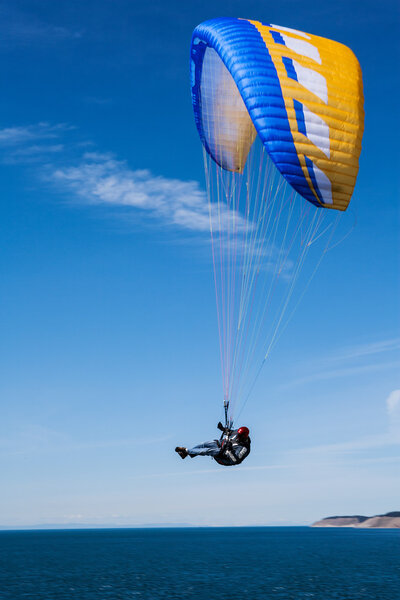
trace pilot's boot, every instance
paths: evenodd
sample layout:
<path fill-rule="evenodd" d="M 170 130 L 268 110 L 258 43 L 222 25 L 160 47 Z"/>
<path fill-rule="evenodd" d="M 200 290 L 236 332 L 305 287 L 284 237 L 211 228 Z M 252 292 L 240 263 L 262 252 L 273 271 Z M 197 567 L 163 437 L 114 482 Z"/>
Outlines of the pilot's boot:
<path fill-rule="evenodd" d="M 185 459 L 188 455 L 187 449 L 184 447 L 176 447 L 175 450 L 180 456 L 183 459 Z"/>

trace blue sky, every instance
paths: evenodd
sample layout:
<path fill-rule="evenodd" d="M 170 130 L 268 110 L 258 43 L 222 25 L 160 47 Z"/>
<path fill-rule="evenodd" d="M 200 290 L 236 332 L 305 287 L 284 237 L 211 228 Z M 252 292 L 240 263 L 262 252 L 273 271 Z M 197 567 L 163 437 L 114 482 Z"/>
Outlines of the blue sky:
<path fill-rule="evenodd" d="M 60 523 L 122 524 L 179 523 L 222 525 L 306 523 L 329 514 L 379 513 L 399 508 L 400 387 L 398 147 L 394 124 L 397 105 L 398 10 L 394 2 L 314 2 L 204 1 L 138 3 L 134 1 L 32 2 L 0 2 L 0 74 L 2 83 L 0 136 L 1 218 L 0 461 L 3 482 L 0 503 L 0 525 Z M 215 16 L 240 16 L 272 22 L 332 38 L 351 46 L 361 63 L 364 81 L 366 122 L 359 176 L 352 204 L 357 224 L 350 237 L 329 253 L 264 371 L 242 416 L 252 431 L 254 451 L 241 469 L 220 469 L 208 459 L 181 461 L 172 450 L 176 444 L 193 444 L 215 435 L 215 424 L 222 415 L 219 356 L 211 262 L 204 216 L 204 180 L 201 147 L 193 120 L 188 73 L 190 35 L 197 23 Z"/>

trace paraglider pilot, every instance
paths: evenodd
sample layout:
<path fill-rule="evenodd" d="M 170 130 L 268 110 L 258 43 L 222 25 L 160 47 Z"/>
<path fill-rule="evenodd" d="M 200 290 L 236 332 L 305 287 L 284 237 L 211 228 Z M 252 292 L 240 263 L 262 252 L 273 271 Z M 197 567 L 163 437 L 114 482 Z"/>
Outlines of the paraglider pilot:
<path fill-rule="evenodd" d="M 220 464 L 226 466 L 232 466 L 240 464 L 248 456 L 250 452 L 251 441 L 249 435 L 249 429 L 243 426 L 233 430 L 219 422 L 217 426 L 222 432 L 221 438 L 206 442 L 189 449 L 185 447 L 176 447 L 175 450 L 183 459 L 189 456 L 193 458 L 196 456 L 210 456 Z"/>

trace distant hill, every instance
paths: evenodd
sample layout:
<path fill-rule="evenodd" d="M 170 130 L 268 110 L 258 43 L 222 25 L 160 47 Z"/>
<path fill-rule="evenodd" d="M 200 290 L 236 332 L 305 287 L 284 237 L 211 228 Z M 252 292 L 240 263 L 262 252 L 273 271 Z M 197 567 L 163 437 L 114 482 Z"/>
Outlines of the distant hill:
<path fill-rule="evenodd" d="M 342 527 L 365 528 L 400 528 L 400 511 L 395 511 L 380 515 L 376 515 L 371 517 L 359 515 L 345 516 L 333 516 L 325 518 L 312 524 L 311 527 Z"/>

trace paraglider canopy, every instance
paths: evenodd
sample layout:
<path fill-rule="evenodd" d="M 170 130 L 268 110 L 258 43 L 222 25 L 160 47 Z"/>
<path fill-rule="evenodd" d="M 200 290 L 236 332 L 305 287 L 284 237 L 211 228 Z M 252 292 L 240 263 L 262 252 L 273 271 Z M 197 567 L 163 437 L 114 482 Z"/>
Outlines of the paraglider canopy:
<path fill-rule="evenodd" d="M 217 18 L 200 24 L 193 32 L 191 51 L 192 96 L 196 123 L 205 149 L 219 165 L 228 170 L 242 172 L 251 146 L 257 133 L 277 169 L 298 193 L 317 206 L 345 210 L 350 200 L 357 176 L 364 117 L 361 69 L 355 56 L 349 48 L 337 42 L 289 28 L 239 18 Z"/>

